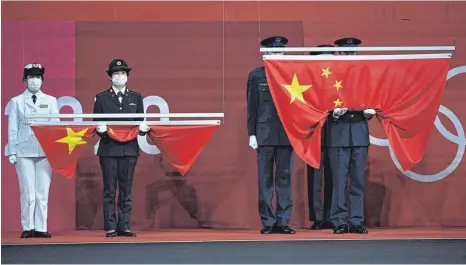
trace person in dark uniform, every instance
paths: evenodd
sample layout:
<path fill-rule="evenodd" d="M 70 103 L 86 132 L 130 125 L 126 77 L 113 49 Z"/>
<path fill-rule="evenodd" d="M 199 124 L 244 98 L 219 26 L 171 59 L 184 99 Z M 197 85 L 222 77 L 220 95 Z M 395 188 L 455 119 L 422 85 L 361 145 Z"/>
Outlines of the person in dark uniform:
<path fill-rule="evenodd" d="M 316 169 L 307 164 L 308 203 L 309 215 L 309 220 L 314 222 L 311 227 L 312 230 L 331 229 L 333 228 L 332 223 L 330 221 L 330 211 L 333 185 L 329 162 L 326 149 L 327 124 L 326 122 L 322 128 L 321 155 L 321 159 L 320 168 Z M 310 55 L 331 55 L 336 52 L 331 51 L 317 51 L 313 52 L 310 52 Z M 324 180 L 324 197 L 322 203 L 322 177 Z M 316 47 L 335 47 L 331 45 L 319 45 Z"/>
<path fill-rule="evenodd" d="M 144 122 L 144 118 L 122 118 L 118 119 L 110 118 L 95 118 L 94 121 L 101 121 L 102 125 L 96 126 L 97 134 L 101 137 L 97 154 L 99 157 L 103 178 L 104 194 L 103 198 L 104 220 L 104 225 L 106 232 L 106 237 L 125 236 L 133 237 L 137 235 L 130 231 L 130 226 L 132 207 L 132 187 L 133 177 L 138 156 L 139 156 L 139 147 L 137 138 L 125 143 L 115 141 L 107 135 L 106 121 L 142 121 L 139 127 L 140 135 L 145 135 L 150 129 Z M 114 59 L 110 64 L 107 73 L 112 83 L 112 87 L 96 95 L 94 109 L 94 114 L 109 113 L 144 113 L 143 99 L 141 94 L 128 89 L 126 85 L 130 69 L 125 61 L 120 59 Z M 119 188 L 118 209 L 118 221 L 115 210 L 115 198 L 117 183 Z"/>
<path fill-rule="evenodd" d="M 368 149 L 369 145 L 369 133 L 368 122 L 375 113 L 375 109 L 355 110 L 349 110 L 346 108 L 335 108 L 329 115 L 327 122 L 328 126 L 327 148 L 333 180 L 333 191 L 330 218 L 334 226 L 334 234 L 353 233 L 359 233 L 364 234 L 369 232 L 364 224 L 364 195 L 365 173 Z M 334 42 L 340 47 L 356 47 L 362 42 L 358 39 L 354 38 L 343 38 Z M 348 214 L 347 197 L 347 192 L 349 195 L 349 205 L 350 211 Z M 340 54 L 356 54 L 356 52 L 340 52 Z M 348 176 L 349 172 L 349 190 L 347 190 Z"/>
<path fill-rule="evenodd" d="M 294 230 L 288 226 L 291 215 L 292 204 L 291 181 L 291 162 L 293 150 L 277 112 L 267 81 L 264 67 L 259 67 L 250 72 L 247 84 L 247 123 L 248 133 L 250 138 L 249 145 L 257 151 L 258 171 L 259 201 L 259 214 L 263 225 L 262 234 L 280 233 L 287 234 L 295 234 Z M 265 47 L 283 47 L 287 44 L 288 38 L 277 36 L 264 39 L 260 44 Z M 274 189 L 273 185 L 274 181 L 273 170 L 275 161 L 275 186 L 277 199 L 276 210 L 273 209 L 272 201 Z"/>

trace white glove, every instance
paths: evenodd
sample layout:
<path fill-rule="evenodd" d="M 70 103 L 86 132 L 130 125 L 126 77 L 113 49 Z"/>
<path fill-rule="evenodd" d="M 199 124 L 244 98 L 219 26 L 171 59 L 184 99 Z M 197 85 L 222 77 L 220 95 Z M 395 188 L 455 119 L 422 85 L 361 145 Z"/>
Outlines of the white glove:
<path fill-rule="evenodd" d="M 335 108 L 333 112 L 333 116 L 334 118 L 338 118 L 342 115 L 346 113 L 347 109 L 348 108 Z"/>
<path fill-rule="evenodd" d="M 9 158 L 9 162 L 12 164 L 16 164 L 17 160 L 17 159 L 16 155 L 10 155 Z"/>
<path fill-rule="evenodd" d="M 103 133 L 107 131 L 107 126 L 105 125 L 98 125 L 96 129 L 98 133 Z"/>
<path fill-rule="evenodd" d="M 139 131 L 145 133 L 147 133 L 150 129 L 150 128 L 147 124 L 143 123 L 141 123 L 139 127 Z"/>
<path fill-rule="evenodd" d="M 254 149 L 257 149 L 258 148 L 257 139 L 256 141 L 256 136 L 252 135 L 253 136 L 250 136 L 249 142 L 249 146 Z"/>
<path fill-rule="evenodd" d="M 363 112 L 366 118 L 369 118 L 377 113 L 376 112 L 374 109 L 365 109 Z"/>

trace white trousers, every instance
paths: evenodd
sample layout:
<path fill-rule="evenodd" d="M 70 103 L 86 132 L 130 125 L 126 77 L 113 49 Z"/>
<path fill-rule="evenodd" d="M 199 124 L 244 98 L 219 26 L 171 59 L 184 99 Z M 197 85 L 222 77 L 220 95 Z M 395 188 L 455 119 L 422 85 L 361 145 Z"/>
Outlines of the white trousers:
<path fill-rule="evenodd" d="M 21 221 L 24 232 L 25 231 L 34 229 L 39 232 L 47 232 L 47 217 L 48 199 L 50 184 L 51 184 L 52 170 L 46 157 L 33 158 L 19 157 L 17 159 L 16 168 L 19 180 L 20 192 L 21 214 Z"/>

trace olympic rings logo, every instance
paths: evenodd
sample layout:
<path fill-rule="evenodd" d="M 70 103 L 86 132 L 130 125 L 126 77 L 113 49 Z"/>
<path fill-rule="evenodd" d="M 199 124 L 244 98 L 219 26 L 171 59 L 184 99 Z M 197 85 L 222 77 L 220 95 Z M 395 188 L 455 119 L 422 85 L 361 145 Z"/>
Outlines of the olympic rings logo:
<path fill-rule="evenodd" d="M 437 116 L 434 124 L 437 130 L 448 140 L 458 145 L 457 151 L 452 163 L 443 170 L 437 173 L 429 175 L 422 175 L 412 171 L 403 171 L 387 139 L 383 139 L 370 136 L 370 143 L 379 146 L 388 146 L 392 161 L 399 171 L 408 178 L 421 182 L 433 182 L 441 180 L 445 178 L 453 172 L 460 164 L 464 154 L 466 145 L 465 131 L 459 119 L 453 112 L 443 105 L 440 105 L 439 112 L 443 114 L 450 119 L 454 126 L 456 131 L 456 135 L 453 134 L 444 127 L 438 116 Z M 447 76 L 447 81 L 451 78 L 462 73 L 466 73 L 466 66 L 461 66 L 450 70 Z"/>

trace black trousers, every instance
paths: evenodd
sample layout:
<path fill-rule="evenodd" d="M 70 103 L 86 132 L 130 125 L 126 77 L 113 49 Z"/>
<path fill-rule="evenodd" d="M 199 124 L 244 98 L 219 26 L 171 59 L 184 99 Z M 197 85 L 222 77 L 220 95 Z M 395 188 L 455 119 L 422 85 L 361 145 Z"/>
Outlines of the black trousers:
<path fill-rule="evenodd" d="M 130 224 L 132 209 L 132 185 L 135 168 L 138 156 L 124 157 L 114 157 L 100 156 L 100 163 L 103 176 L 103 194 L 104 227 L 106 231 L 113 230 L 117 230 L 121 231 L 130 230 Z M 119 193 L 118 202 L 118 222 L 117 219 L 115 209 L 115 200 L 117 184 Z"/>
<path fill-rule="evenodd" d="M 360 146 L 356 147 L 334 147 L 328 148 L 330 163 L 332 169 L 333 183 L 333 194 L 330 218 L 334 226 L 347 225 L 348 221 L 353 225 L 359 225 L 364 223 L 364 194 L 365 174 L 368 151 L 368 146 Z M 349 210 L 347 202 L 347 191 L 349 192 Z M 348 176 L 349 178 L 349 191 L 348 189 Z"/>
<path fill-rule="evenodd" d="M 257 150 L 259 191 L 259 213 L 261 220 L 263 226 L 287 226 L 291 217 L 292 202 L 291 181 L 291 162 L 293 151 L 292 147 L 284 146 L 259 146 Z M 274 191 L 274 161 L 275 163 L 275 188 L 277 201 L 276 206 L 276 210 L 274 210 L 272 202 Z"/>
<path fill-rule="evenodd" d="M 321 221 L 326 222 L 330 221 L 330 212 L 332 200 L 333 182 L 329 161 L 326 150 L 321 152 L 321 157 L 320 168 L 316 169 L 308 165 L 307 167 L 308 201 L 309 216 L 309 220 L 316 222 Z M 322 181 L 324 185 L 323 203 L 322 200 Z"/>

